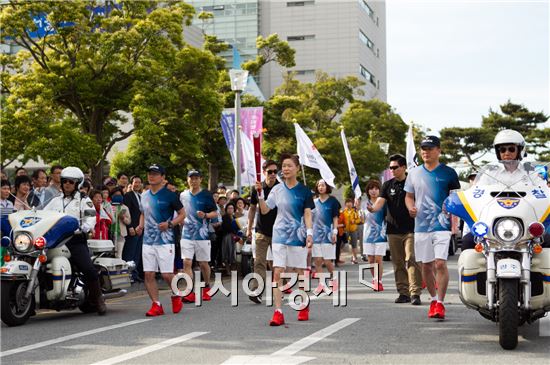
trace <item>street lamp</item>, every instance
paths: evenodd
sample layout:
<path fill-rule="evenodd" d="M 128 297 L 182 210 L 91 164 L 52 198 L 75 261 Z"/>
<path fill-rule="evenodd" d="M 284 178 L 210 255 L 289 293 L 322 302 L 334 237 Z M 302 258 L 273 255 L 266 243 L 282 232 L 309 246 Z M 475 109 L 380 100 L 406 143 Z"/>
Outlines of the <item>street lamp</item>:
<path fill-rule="evenodd" d="M 229 72 L 231 84 L 231 88 L 235 93 L 235 136 L 234 140 L 235 172 L 235 186 L 236 190 L 241 191 L 241 141 L 240 136 L 241 122 L 240 118 L 241 100 L 241 94 L 246 87 L 248 78 L 248 71 L 244 70 L 230 69 Z"/>

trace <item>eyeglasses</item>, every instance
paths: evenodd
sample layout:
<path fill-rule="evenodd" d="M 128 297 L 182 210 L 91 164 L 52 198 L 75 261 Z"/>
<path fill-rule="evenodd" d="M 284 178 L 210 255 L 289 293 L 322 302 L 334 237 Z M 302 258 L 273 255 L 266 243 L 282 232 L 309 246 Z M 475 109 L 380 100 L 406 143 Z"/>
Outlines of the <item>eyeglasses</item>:
<path fill-rule="evenodd" d="M 516 150 L 516 146 L 502 146 L 498 148 L 499 153 L 505 153 L 507 151 L 511 153 L 515 153 L 517 149 Z"/>
<path fill-rule="evenodd" d="M 61 182 L 63 184 L 68 183 L 72 185 L 75 185 L 76 183 L 75 181 L 68 179 L 62 179 Z"/>
<path fill-rule="evenodd" d="M 277 174 L 278 170 L 276 169 L 272 170 L 266 170 L 267 174 Z"/>
<path fill-rule="evenodd" d="M 390 166 L 389 169 L 392 170 L 396 170 L 402 166 Z"/>

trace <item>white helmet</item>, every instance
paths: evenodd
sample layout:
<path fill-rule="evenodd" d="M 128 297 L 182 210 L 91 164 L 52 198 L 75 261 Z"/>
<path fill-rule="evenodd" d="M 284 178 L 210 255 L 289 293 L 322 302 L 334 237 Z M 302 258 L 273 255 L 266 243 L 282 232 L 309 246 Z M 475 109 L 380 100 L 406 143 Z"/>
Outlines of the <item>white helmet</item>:
<path fill-rule="evenodd" d="M 63 179 L 69 179 L 75 181 L 77 187 L 78 188 L 74 190 L 80 189 L 83 183 L 84 179 L 84 175 L 82 171 L 82 170 L 77 167 L 75 167 L 69 166 L 71 167 L 67 167 L 62 170 L 60 178 Z"/>
<path fill-rule="evenodd" d="M 514 130 L 509 129 L 505 129 L 497 133 L 494 139 L 493 145 L 495 149 L 496 156 L 500 161 L 500 154 L 498 150 L 498 146 L 503 145 L 508 145 L 512 144 L 517 146 L 519 151 L 518 150 L 518 155 L 517 159 L 520 160 L 522 159 L 522 152 L 525 146 L 525 140 L 521 133 Z"/>

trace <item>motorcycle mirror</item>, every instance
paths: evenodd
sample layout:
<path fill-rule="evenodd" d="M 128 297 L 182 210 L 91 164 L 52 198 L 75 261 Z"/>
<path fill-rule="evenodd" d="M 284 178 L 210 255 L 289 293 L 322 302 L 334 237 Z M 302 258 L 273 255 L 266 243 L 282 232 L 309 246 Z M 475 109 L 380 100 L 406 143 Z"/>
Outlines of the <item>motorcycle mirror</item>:
<path fill-rule="evenodd" d="M 9 247 L 11 243 L 11 239 L 7 236 L 5 236 L 1 238 L 1 247 Z"/>

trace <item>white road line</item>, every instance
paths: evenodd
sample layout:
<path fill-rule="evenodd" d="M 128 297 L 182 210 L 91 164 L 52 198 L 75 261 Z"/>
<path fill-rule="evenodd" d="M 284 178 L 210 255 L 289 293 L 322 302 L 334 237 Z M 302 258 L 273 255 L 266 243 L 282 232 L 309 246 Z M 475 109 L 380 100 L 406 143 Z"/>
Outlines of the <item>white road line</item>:
<path fill-rule="evenodd" d="M 544 317 L 540 319 L 539 330 L 539 335 L 542 337 L 550 337 L 550 314 L 547 313 L 546 317 Z"/>
<path fill-rule="evenodd" d="M 360 320 L 360 318 L 347 318 L 327 327 L 316 332 L 311 335 L 301 339 L 286 347 L 271 354 L 271 356 L 291 356 L 304 349 L 327 337 L 336 332 Z"/>
<path fill-rule="evenodd" d="M 141 319 L 109 326 L 99 328 L 66 336 L 61 337 L 54 339 L 37 343 L 30 345 L 17 348 L 10 350 L 0 352 L 0 358 L 3 357 L 32 350 L 33 350 L 54 344 L 59 343 L 94 334 L 128 326 L 145 322 L 152 320 L 150 319 Z"/>
<path fill-rule="evenodd" d="M 145 355 L 152 352 L 157 351 L 176 344 L 184 342 L 203 335 L 210 332 L 192 332 L 185 335 L 167 340 L 151 346 L 145 347 L 138 350 L 127 353 L 98 362 L 91 364 L 92 365 L 108 365 L 115 364 Z"/>
<path fill-rule="evenodd" d="M 305 337 L 282 349 L 274 352 L 270 355 L 244 355 L 232 356 L 221 364 L 224 365 L 296 365 L 315 360 L 315 357 L 297 356 L 293 356 L 297 353 L 338 331 L 358 321 L 361 318 L 347 318 L 318 331 L 309 336 Z"/>

